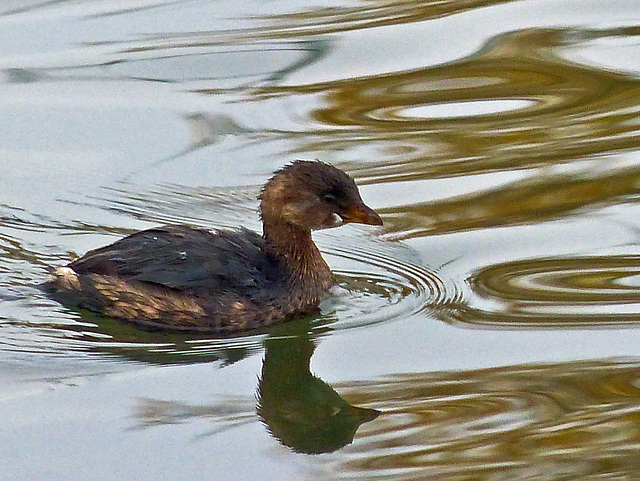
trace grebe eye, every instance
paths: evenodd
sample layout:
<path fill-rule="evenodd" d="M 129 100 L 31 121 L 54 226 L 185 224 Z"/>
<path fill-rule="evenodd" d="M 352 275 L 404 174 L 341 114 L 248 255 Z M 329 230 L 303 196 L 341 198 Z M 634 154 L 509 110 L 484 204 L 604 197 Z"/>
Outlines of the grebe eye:
<path fill-rule="evenodd" d="M 327 193 L 322 196 L 323 201 L 327 202 L 328 203 L 335 203 L 336 201 L 336 197 L 334 194 L 330 193 Z"/>

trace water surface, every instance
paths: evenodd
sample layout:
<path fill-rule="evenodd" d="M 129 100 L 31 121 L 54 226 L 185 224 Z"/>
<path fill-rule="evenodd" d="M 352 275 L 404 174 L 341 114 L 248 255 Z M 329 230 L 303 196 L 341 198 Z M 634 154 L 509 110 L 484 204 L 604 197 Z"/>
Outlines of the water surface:
<path fill-rule="evenodd" d="M 637 200 L 640 182 L 640 18 L 636 0 L 594 1 L 559 0 L 407 2 L 205 2 L 200 0 L 58 1 L 5 1 L 0 8 L 0 384 L 0 479 L 370 479 L 374 480 L 633 479 L 639 469 L 638 414 L 640 391 L 640 256 Z M 314 235 L 344 290 L 324 304 L 319 316 L 268 331 L 227 338 L 142 332 L 119 322 L 65 309 L 38 290 L 52 266 L 140 229 L 175 221 L 208 227 L 260 226 L 255 195 L 274 170 L 297 158 L 322 159 L 347 170 L 360 185 L 363 198 L 384 217 L 384 228 L 350 226 Z"/>

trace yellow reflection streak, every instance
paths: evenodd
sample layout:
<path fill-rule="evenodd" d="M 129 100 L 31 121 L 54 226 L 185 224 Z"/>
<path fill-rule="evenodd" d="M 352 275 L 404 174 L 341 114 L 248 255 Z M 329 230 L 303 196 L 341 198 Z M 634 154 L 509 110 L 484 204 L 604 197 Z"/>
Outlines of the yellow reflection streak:
<path fill-rule="evenodd" d="M 311 95 L 323 97 L 325 105 L 312 113 L 315 120 L 328 128 L 288 134 L 302 142 L 297 152 L 320 152 L 365 149 L 379 156 L 350 169 L 361 184 L 427 180 L 438 178 L 463 178 L 472 175 L 528 169 L 532 171 L 531 179 L 494 192 L 398 207 L 381 211 L 390 220 L 388 229 L 400 238 L 557 218 L 582 207 L 620 202 L 638 190 L 626 177 L 637 175 L 636 169 L 612 174 L 588 173 L 567 178 L 550 175 L 543 168 L 592 158 L 595 166 L 606 160 L 604 154 L 640 148 L 639 114 L 640 110 L 640 80 L 636 77 L 577 64 L 562 58 L 563 50 L 596 38 L 638 35 L 638 28 L 604 30 L 556 29 L 531 29 L 506 33 L 494 38 L 473 56 L 438 66 L 429 66 L 413 70 L 292 87 L 266 87 L 256 91 L 255 100 L 288 95 Z M 454 113 L 460 105 L 494 102 L 498 112 L 447 116 L 447 109 Z M 515 105 L 523 108 L 499 111 L 501 105 Z M 434 112 L 438 115 L 418 117 L 415 112 Z"/>
<path fill-rule="evenodd" d="M 414 373 L 393 375 L 378 381 L 348 383 L 335 386 L 349 402 L 382 410 L 378 419 L 362 427 L 353 445 L 324 459 L 330 468 L 326 479 L 409 480 L 436 479 L 440 480 L 477 481 L 503 479 L 592 479 L 609 476 L 630 479 L 635 478 L 640 447 L 640 365 L 636 362 L 591 361 L 550 365 L 518 366 L 452 373 Z"/>
<path fill-rule="evenodd" d="M 580 328 L 633 326 L 640 322 L 640 257 L 636 255 L 629 256 L 541 258 L 507 262 L 486 267 L 476 272 L 467 280 L 472 294 L 453 311 L 444 312 L 441 318 L 449 322 L 494 328 Z"/>

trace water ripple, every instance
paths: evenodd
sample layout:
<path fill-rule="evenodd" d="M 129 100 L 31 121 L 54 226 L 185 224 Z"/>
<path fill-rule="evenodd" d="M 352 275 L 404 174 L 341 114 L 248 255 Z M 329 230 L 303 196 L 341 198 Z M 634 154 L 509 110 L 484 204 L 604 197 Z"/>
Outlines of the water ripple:
<path fill-rule="evenodd" d="M 502 263 L 484 268 L 474 273 L 467 281 L 471 291 L 463 306 L 451 313 L 450 321 L 497 327 L 583 327 L 637 325 L 640 321 L 640 255 L 621 255 L 602 257 L 586 257 L 540 258 Z"/>
<path fill-rule="evenodd" d="M 519 366 L 454 373 L 416 373 L 392 375 L 378 381 L 362 381 L 335 386 L 348 401 L 384 411 L 376 421 L 362 426 L 353 445 L 323 460 L 327 479 L 361 479 L 382 480 L 437 479 L 450 480 L 475 479 L 492 480 L 515 479 L 597 479 L 588 476 L 618 475 L 625 479 L 637 469 L 639 397 L 640 365 L 636 362 L 613 362 L 609 361 L 548 365 Z"/>
<path fill-rule="evenodd" d="M 442 308 L 457 301 L 459 293 L 455 286 L 439 276 L 436 272 L 423 268 L 413 259 L 406 259 L 403 250 L 384 243 L 372 243 L 356 246 L 350 242 L 345 245 L 343 238 L 340 248 L 334 244 L 324 248 L 324 241 L 319 243 L 330 259 L 330 263 L 338 266 L 334 271 L 344 287 L 350 290 L 349 296 L 341 296 L 337 312 L 339 321 L 331 327 L 335 329 L 346 329 L 399 319 L 405 319 L 428 308 Z M 347 262 L 354 266 L 349 269 L 340 268 Z M 331 263 L 331 257 L 336 257 L 335 261 Z"/>

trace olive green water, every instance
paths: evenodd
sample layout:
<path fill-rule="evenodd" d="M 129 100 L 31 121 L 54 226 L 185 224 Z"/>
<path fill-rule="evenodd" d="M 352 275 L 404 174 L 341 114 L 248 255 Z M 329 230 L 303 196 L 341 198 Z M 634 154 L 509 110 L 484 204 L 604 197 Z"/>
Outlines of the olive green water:
<path fill-rule="evenodd" d="M 407 1 L 243 2 L 190 0 L 74 1 L 6 0 L 0 10 L 0 480 L 250 480 L 580 480 L 640 478 L 640 92 L 640 11 L 636 0 Z M 36 286 L 47 278 L 47 268 L 136 230 L 174 221 L 209 227 L 259 226 L 255 196 L 272 171 L 295 158 L 326 160 L 348 171 L 360 185 L 363 198 L 384 217 L 384 228 L 347 226 L 314 236 L 345 290 L 324 304 L 321 315 L 266 331 L 227 339 L 143 332 L 118 322 L 68 310 L 45 296 Z"/>

